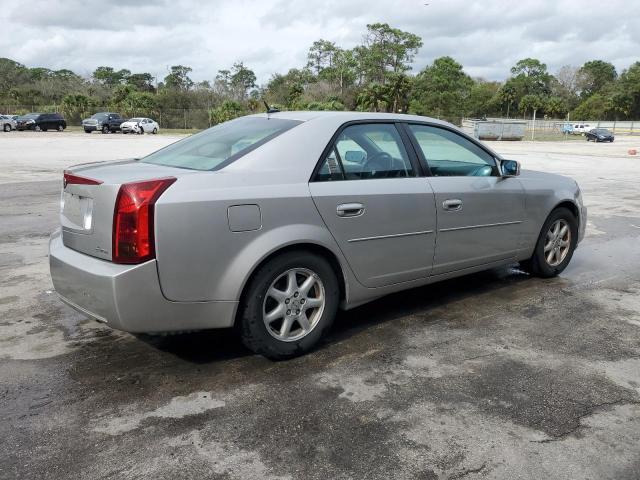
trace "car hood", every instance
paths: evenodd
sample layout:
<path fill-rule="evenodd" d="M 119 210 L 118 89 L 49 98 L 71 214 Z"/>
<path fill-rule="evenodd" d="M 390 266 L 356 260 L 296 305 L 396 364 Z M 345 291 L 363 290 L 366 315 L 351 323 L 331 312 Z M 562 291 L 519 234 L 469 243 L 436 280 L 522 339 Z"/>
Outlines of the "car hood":
<path fill-rule="evenodd" d="M 572 189 L 577 188 L 577 182 L 573 179 L 569 177 L 557 174 L 532 170 L 521 170 L 521 173 L 519 177 L 526 186 L 526 180 L 533 180 L 542 181 L 550 187 L 556 188 L 561 187 Z"/>

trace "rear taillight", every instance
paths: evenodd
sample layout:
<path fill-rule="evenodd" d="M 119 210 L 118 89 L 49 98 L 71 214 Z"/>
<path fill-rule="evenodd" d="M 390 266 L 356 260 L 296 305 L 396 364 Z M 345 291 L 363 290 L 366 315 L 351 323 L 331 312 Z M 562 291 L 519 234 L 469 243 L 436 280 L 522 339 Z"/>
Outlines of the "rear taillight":
<path fill-rule="evenodd" d="M 112 245 L 112 258 L 115 263 L 130 264 L 140 263 L 155 258 L 154 222 L 154 204 L 161 195 L 177 178 L 170 177 L 159 179 L 129 183 L 121 185 L 116 200 L 114 212 Z"/>
<path fill-rule="evenodd" d="M 63 179 L 63 183 L 64 187 L 70 184 L 93 185 L 99 185 L 103 183 L 102 181 L 93 179 L 88 177 L 85 177 L 73 174 L 67 171 L 64 171 Z"/>

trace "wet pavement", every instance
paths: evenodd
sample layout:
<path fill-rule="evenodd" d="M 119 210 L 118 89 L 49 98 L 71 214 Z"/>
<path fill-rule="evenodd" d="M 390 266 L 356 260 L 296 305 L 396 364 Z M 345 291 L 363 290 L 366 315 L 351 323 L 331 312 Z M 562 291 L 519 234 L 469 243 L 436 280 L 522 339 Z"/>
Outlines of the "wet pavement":
<path fill-rule="evenodd" d="M 582 183 L 585 202 L 591 209 L 587 236 L 566 271 L 558 279 L 532 279 L 514 267 L 494 270 L 396 294 L 340 315 L 330 336 L 318 350 L 302 358 L 276 364 L 246 351 L 230 330 L 161 337 L 134 337 L 85 319 L 61 303 L 52 292 L 47 263 L 47 237 L 57 224 L 59 181 L 20 178 L 0 185 L 0 439 L 0 479 L 47 478 L 369 479 L 504 478 L 541 479 L 640 479 L 640 186 L 640 160 L 609 155 L 603 144 L 591 154 L 550 143 L 505 145 L 503 149 L 528 167 L 571 174 Z"/>

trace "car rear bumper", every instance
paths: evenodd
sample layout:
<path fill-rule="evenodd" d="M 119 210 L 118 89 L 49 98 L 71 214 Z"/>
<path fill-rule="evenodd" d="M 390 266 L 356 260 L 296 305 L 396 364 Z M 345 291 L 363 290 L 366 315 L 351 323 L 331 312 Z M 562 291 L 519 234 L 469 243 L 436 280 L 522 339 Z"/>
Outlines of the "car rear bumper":
<path fill-rule="evenodd" d="M 167 300 L 162 294 L 157 271 L 156 261 L 152 260 L 138 265 L 124 265 L 116 264 L 80 253 L 63 245 L 60 229 L 51 235 L 49 246 L 50 271 L 55 290 L 63 301 L 73 308 L 88 316 L 106 324 L 113 328 L 136 333 L 151 333 L 229 327 L 233 325 L 238 301 L 186 302 L 175 302 Z"/>

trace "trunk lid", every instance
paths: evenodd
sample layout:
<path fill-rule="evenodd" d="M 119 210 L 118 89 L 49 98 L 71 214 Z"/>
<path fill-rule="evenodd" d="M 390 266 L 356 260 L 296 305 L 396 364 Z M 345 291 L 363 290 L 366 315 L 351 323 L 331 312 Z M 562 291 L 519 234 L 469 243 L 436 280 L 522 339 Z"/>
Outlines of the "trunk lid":
<path fill-rule="evenodd" d="M 66 172 L 100 182 L 99 184 L 87 184 L 69 183 L 62 188 L 61 199 L 60 220 L 62 228 L 62 238 L 65 246 L 88 255 L 107 260 L 112 260 L 112 234 L 115 203 L 120 187 L 124 183 L 168 177 L 180 177 L 198 172 L 188 170 L 144 163 L 134 160 L 111 162 L 101 162 L 77 165 L 69 168 Z"/>

